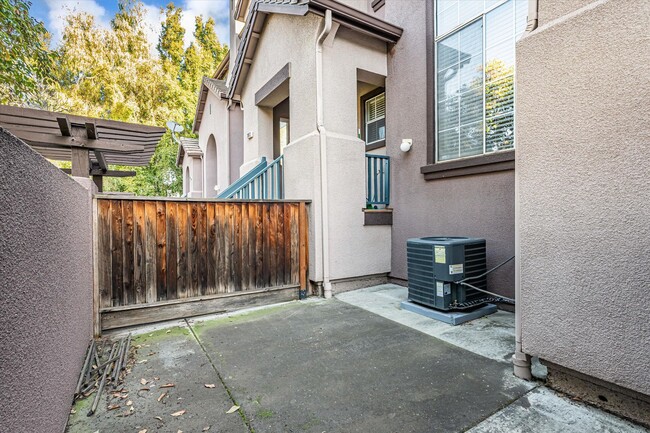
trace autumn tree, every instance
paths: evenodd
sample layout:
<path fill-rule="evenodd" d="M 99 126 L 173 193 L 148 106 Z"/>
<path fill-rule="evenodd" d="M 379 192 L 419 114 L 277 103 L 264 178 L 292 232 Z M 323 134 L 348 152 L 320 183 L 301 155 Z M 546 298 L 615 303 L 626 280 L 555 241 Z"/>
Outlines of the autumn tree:
<path fill-rule="evenodd" d="M 31 3 L 20 0 L 0 0 L 0 103 L 6 104 L 33 105 L 38 94 L 46 86 L 52 84 L 51 74 L 55 56 L 47 47 L 50 37 L 43 24 L 30 16 L 29 11 Z"/>
<path fill-rule="evenodd" d="M 163 126 L 167 120 L 174 120 L 184 125 L 189 132 L 192 123 L 200 80 L 203 74 L 212 74 L 227 48 L 221 46 L 214 31 L 214 22 L 210 19 L 195 32 L 196 41 L 187 50 L 183 46 L 184 29 L 181 25 L 182 11 L 171 3 L 161 12 L 165 15 L 156 52 L 148 42 L 144 29 L 144 9 L 141 2 L 121 1 L 109 29 L 101 29 L 90 15 L 81 13 L 68 16 L 61 44 L 57 50 L 60 59 L 57 70 L 57 80 L 60 86 L 59 95 L 64 102 L 65 111 L 77 114 L 152 125 Z M 180 193 L 182 188 L 182 175 L 174 163 L 178 147 L 169 134 L 164 135 L 149 165 L 135 168 L 137 175 L 132 178 L 108 178 L 104 185 L 106 190 L 134 192 L 139 195 L 167 195 Z"/>

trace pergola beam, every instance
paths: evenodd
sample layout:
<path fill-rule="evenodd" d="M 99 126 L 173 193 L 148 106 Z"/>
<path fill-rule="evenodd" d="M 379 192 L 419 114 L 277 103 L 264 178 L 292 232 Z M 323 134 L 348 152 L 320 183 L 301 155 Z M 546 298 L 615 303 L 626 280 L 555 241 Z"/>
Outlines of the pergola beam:
<path fill-rule="evenodd" d="M 90 150 L 133 153 L 134 152 L 141 152 L 145 150 L 144 145 L 126 142 L 121 142 L 113 140 L 109 140 L 97 139 L 95 140 L 82 137 L 55 136 L 50 134 L 32 132 L 14 129 L 12 132 L 19 138 L 27 142 L 32 145 L 46 147 L 68 147 L 72 149 L 79 148 Z"/>
<path fill-rule="evenodd" d="M 86 122 L 85 125 L 87 136 L 87 138 L 95 140 L 95 139 L 99 139 L 97 132 L 95 123 L 91 122 Z"/>
<path fill-rule="evenodd" d="M 57 122 L 59 126 L 62 136 L 71 136 L 71 133 L 72 129 L 71 124 L 67 117 L 57 117 Z"/>
<path fill-rule="evenodd" d="M 102 152 L 95 149 L 94 154 L 100 167 L 104 172 L 108 170 L 108 166 L 105 158 Z"/>
<path fill-rule="evenodd" d="M 136 175 L 136 171 L 108 170 L 104 172 L 103 170 L 94 168 L 89 170 L 89 173 L 84 176 L 113 177 L 131 177 Z M 68 174 L 72 174 L 72 170 L 65 168 L 61 170 Z"/>

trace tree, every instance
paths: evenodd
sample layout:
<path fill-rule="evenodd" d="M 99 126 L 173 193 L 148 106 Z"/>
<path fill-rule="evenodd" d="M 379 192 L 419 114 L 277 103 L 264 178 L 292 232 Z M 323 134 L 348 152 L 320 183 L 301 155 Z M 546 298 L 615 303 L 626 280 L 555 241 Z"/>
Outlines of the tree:
<path fill-rule="evenodd" d="M 182 8 L 176 7 L 173 3 L 169 3 L 164 10 L 165 16 L 157 48 L 161 58 L 164 62 L 180 67 L 184 51 L 184 41 L 185 29 L 181 26 Z"/>
<path fill-rule="evenodd" d="M 0 103 L 25 104 L 30 104 L 43 86 L 51 83 L 51 74 L 55 55 L 48 50 L 49 34 L 42 23 L 29 16 L 29 9 L 32 3 L 21 0 L 0 0 Z"/>
<path fill-rule="evenodd" d="M 93 16 L 85 13 L 78 13 L 67 16 L 61 43 L 53 52 L 47 51 L 47 45 L 39 45 L 54 64 L 48 69 L 41 70 L 35 67 L 40 63 L 25 63 L 36 68 L 26 79 L 40 80 L 39 75 L 46 71 L 51 78 L 45 89 L 42 106 L 56 106 L 56 111 L 163 127 L 168 120 L 174 120 L 184 125 L 187 132 L 191 129 L 201 77 L 212 73 L 227 50 L 217 39 L 211 18 L 204 24 L 202 17 L 198 18 L 194 34 L 197 41 L 185 50 L 183 43 L 185 31 L 181 25 L 182 11 L 171 2 L 162 12 L 165 16 L 156 52 L 146 38 L 144 7 L 141 1 L 120 0 L 117 11 L 108 29 L 99 27 Z M 167 195 L 180 194 L 182 187 L 182 178 L 180 170 L 175 163 L 178 146 L 167 132 L 163 137 L 149 165 L 135 168 L 136 176 L 131 178 L 106 178 L 104 188 L 108 191 L 126 191 L 141 195 Z M 12 23 L 18 18 L 5 18 L 5 4 L 17 5 L 23 0 L 0 0 L 3 31 L 12 30 L 11 41 L 17 34 Z M 9 12 L 24 20 L 28 4 L 21 3 L 19 8 Z M 0 76 L 0 88 L 5 89 L 13 85 L 12 78 L 6 75 Z M 39 29 L 20 33 L 44 35 L 41 23 Z M 37 81 L 31 88 L 36 93 L 40 85 Z M 0 51 L 3 60 L 10 57 L 4 51 Z M 14 50 L 3 45 L 0 50 Z M 116 169 L 133 169 L 122 167 L 110 167 Z M 19 51 L 29 54 L 29 50 Z"/>

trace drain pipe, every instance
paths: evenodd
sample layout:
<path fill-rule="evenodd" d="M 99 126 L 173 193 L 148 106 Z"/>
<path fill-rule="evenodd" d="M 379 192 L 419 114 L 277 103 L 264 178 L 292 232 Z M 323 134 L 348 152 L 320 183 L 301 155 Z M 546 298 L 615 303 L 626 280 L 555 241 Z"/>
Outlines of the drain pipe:
<path fill-rule="evenodd" d="M 520 274 L 521 260 L 520 229 L 520 215 L 519 174 L 520 170 L 517 169 L 517 163 L 515 160 L 515 252 L 516 256 L 515 275 L 515 352 L 512 358 L 514 375 L 525 380 L 532 380 L 531 363 L 531 358 L 529 354 L 524 353 L 522 347 L 521 310 L 522 306 L 521 297 L 521 278 Z M 528 21 L 526 31 L 528 33 L 536 29 L 538 25 L 538 0 L 529 1 Z"/>
<path fill-rule="evenodd" d="M 332 298 L 332 290 L 329 271 L 329 240 L 328 189 L 326 131 L 324 124 L 323 105 L 323 70 L 322 59 L 323 43 L 330 33 L 332 26 L 332 12 L 328 8 L 325 12 L 324 26 L 316 41 L 316 70 L 317 124 L 317 128 L 319 135 L 320 161 L 321 199 L 322 251 L 323 283 L 323 295 L 327 299 Z"/>
<path fill-rule="evenodd" d="M 527 26 L 525 32 L 528 33 L 534 30 L 538 27 L 538 4 L 539 0 L 530 0 L 528 5 L 529 5 L 528 11 Z"/>

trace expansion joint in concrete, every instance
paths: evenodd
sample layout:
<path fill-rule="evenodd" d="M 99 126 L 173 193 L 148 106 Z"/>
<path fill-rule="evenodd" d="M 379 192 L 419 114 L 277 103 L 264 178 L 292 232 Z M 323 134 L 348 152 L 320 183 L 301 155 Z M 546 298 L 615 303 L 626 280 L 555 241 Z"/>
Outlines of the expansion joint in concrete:
<path fill-rule="evenodd" d="M 234 405 L 239 407 L 238 412 L 250 433 L 255 433 L 255 431 L 246 415 L 244 409 L 237 402 L 235 398 L 227 384 L 222 374 L 218 370 L 216 365 L 208 352 L 199 338 L 196 334 L 192 326 L 187 319 L 184 319 L 188 328 L 203 352 L 216 374 L 219 380 L 226 391 L 230 399 Z"/>

